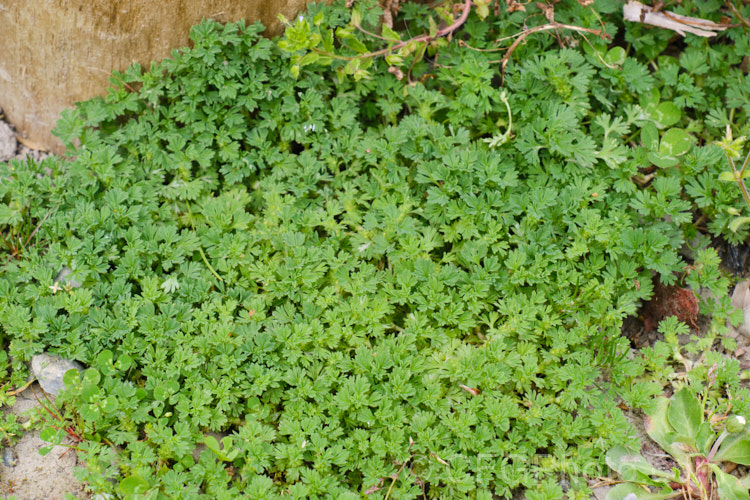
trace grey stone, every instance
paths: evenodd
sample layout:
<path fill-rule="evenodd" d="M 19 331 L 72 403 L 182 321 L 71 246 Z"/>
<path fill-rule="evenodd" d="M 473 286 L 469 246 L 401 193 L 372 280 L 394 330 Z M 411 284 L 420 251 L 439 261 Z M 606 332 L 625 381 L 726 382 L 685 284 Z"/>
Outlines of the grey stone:
<path fill-rule="evenodd" d="M 51 156 L 51 154 L 45 151 L 35 150 L 29 148 L 21 144 L 14 158 L 15 159 L 20 161 L 24 161 L 28 159 L 32 160 L 36 162 L 40 162 L 45 159 Z M 36 177 L 40 178 L 43 176 L 39 173 Z M 51 171 L 49 172 L 44 172 L 48 175 L 50 175 Z"/>
<path fill-rule="evenodd" d="M 54 280 L 56 283 L 60 283 L 69 285 L 74 288 L 78 288 L 82 286 L 81 283 L 68 277 L 74 272 L 66 266 L 63 266 L 60 272 L 56 276 Z"/>
<path fill-rule="evenodd" d="M 746 280 L 737 284 L 731 298 L 732 305 L 737 309 L 742 310 L 744 315 L 744 322 L 737 327 L 737 331 L 747 337 L 750 337 L 750 280 Z"/>
<path fill-rule="evenodd" d="M 592 488 L 593 496 L 590 500 L 606 500 L 609 493 L 612 489 L 612 485 L 599 485 Z"/>
<path fill-rule="evenodd" d="M 55 396 L 65 387 L 63 380 L 64 374 L 71 369 L 75 369 L 80 371 L 85 367 L 77 362 L 64 359 L 59 356 L 43 353 L 32 356 L 31 365 L 31 373 L 37 379 L 39 384 L 45 392 Z"/>
<path fill-rule="evenodd" d="M 10 447 L 4 447 L 3 450 L 3 463 L 5 467 L 14 467 L 18 464 L 18 460 L 14 448 Z"/>
<path fill-rule="evenodd" d="M 6 123 L 0 121 L 0 162 L 6 162 L 15 156 L 18 145 L 15 134 L 10 126 Z"/>
<path fill-rule="evenodd" d="M 700 248 L 701 239 L 698 235 L 689 242 L 684 242 L 678 253 L 687 260 L 690 261 L 695 261 L 695 253 L 693 249 Z"/>

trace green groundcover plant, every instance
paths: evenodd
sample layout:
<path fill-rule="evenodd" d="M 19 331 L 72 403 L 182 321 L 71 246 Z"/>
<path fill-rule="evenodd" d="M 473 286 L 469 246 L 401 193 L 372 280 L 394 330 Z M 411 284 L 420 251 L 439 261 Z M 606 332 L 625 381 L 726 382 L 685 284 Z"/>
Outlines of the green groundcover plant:
<path fill-rule="evenodd" d="M 335 47 L 344 55 L 376 50 L 387 44 L 349 26 L 351 11 L 342 4 L 314 6 L 288 30 L 281 48 L 260 36 L 262 26 L 205 21 L 191 30 L 192 46 L 145 70 L 137 65 L 113 77 L 110 92 L 64 113 L 55 131 L 68 147 L 66 157 L 0 166 L 0 227 L 5 248 L 0 255 L 0 338 L 9 355 L 0 359 L 9 387 L 23 384 L 28 358 L 46 349 L 87 365 L 81 378 L 71 371 L 43 437 L 55 443 L 70 435 L 83 464 L 76 475 L 94 491 L 129 498 L 507 498 L 524 489 L 529 499 L 588 498 L 586 478 L 604 474 L 604 454 L 613 447 L 635 445 L 619 404 L 647 408 L 661 391 L 677 344 L 634 355 L 620 332 L 623 320 L 652 294 L 652 278 L 710 288 L 720 300 L 700 305 L 715 321 L 696 349 L 707 349 L 721 336 L 730 308 L 709 235 L 742 243 L 748 228 L 728 229 L 733 217 L 744 210 L 736 186 L 718 179 L 728 160 L 716 142 L 729 126 L 737 137 L 748 132 L 750 79 L 740 65 L 750 46 L 742 27 L 732 27 L 714 41 L 691 36 L 675 43 L 670 32 L 621 22 L 617 2 L 597 1 L 592 7 L 569 1 L 556 5 L 556 20 L 596 29 L 603 27 L 616 40 L 538 34 L 516 49 L 501 88 L 495 41 L 545 20 L 538 6 L 469 19 L 438 52 L 406 55 L 407 79 L 376 57 L 359 80 L 347 76 L 347 60 L 301 59 L 311 48 L 300 33 L 330 39 L 337 30 L 347 41 Z M 736 364 L 718 357 L 720 386 L 732 388 L 734 412 L 750 417 Z M 431 10 L 407 3 L 402 12 L 401 36 L 430 29 Z M 683 2 L 679 12 L 719 20 L 718 2 Z M 378 31 L 377 7 L 364 4 L 361 25 Z M 695 261 L 685 262 L 678 252 L 686 241 L 695 247 Z M 68 280 L 54 281 L 63 267 L 72 271 Z M 718 392 L 717 408 L 728 394 Z"/>

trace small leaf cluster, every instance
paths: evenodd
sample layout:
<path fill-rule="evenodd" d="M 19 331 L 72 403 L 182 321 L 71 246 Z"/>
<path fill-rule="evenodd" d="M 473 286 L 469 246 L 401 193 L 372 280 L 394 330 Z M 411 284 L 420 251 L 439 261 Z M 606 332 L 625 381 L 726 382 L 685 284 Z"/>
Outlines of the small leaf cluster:
<path fill-rule="evenodd" d="M 68 147 L 67 157 L 0 166 L 0 230 L 24 238 L 22 254 L 9 253 L 0 276 L 0 339 L 7 347 L 17 381 L 25 375 L 24 361 L 46 349 L 89 366 L 81 378 L 68 374 L 61 416 L 83 440 L 75 446 L 86 466 L 77 473 L 94 491 L 132 498 L 383 498 L 509 498 L 520 489 L 532 498 L 587 498 L 585 477 L 601 474 L 606 450 L 632 441 L 617 398 L 624 393 L 635 406 L 646 406 L 657 390 L 639 379 L 648 363 L 631 358 L 621 324 L 652 292 L 652 276 L 670 284 L 684 277 L 724 293 L 714 252 L 706 251 L 687 278 L 679 248 L 701 230 L 695 222 L 704 213 L 712 234 L 726 235 L 722 210 L 739 202 L 737 190 L 718 182 L 722 152 L 710 140 L 717 128 L 702 117 L 732 101 L 737 85 L 719 89 L 712 78 L 745 80 L 730 49 L 706 58 L 707 71 L 695 73 L 696 57 L 659 59 L 656 73 L 641 49 L 608 48 L 603 41 L 561 49 L 545 34 L 518 48 L 503 87 L 491 52 L 478 52 L 523 26 L 525 13 L 501 14 L 480 21 L 473 12 L 454 43 L 440 48 L 440 63 L 416 57 L 411 71 L 424 82 L 408 84 L 387 71 L 388 62 L 370 58 L 370 78 L 350 78 L 319 58 L 305 64 L 260 35 L 261 25 L 202 23 L 191 30 L 193 46 L 146 70 L 137 65 L 113 76 L 109 95 L 87 101 L 64 113 L 55 131 Z M 314 4 L 301 20 L 335 31 L 350 22 L 347 8 Z M 557 6 L 558 20 L 596 27 L 600 16 L 574 1 Z M 404 5 L 406 24 L 418 28 L 423 7 Z M 279 43 L 287 49 L 300 37 L 292 28 Z M 71 271 L 63 287 L 55 280 L 63 267 Z M 607 30 L 634 30 L 607 19 Z M 564 493 L 556 478 L 567 476 L 571 488 Z M 63 434 L 47 431 L 53 443 Z"/>

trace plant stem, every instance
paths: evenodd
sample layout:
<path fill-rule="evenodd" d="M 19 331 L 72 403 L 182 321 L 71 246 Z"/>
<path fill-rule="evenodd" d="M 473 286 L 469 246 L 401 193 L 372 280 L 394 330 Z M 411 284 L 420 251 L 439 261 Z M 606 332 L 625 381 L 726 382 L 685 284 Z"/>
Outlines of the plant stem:
<path fill-rule="evenodd" d="M 742 175 L 745 171 L 747 169 L 748 165 L 750 162 L 750 151 L 747 155 L 742 167 L 740 170 L 740 177 L 742 177 Z"/>
<path fill-rule="evenodd" d="M 731 0 L 726 2 L 726 3 L 732 12 L 737 18 L 744 27 L 749 28 L 750 28 L 750 22 L 741 15 L 741 14 L 734 5 L 732 1 Z"/>
<path fill-rule="evenodd" d="M 748 160 L 750 160 L 750 152 L 743 165 L 742 169 L 738 171 L 732 159 L 728 156 L 727 156 L 736 181 L 741 191 L 746 204 L 750 209 L 750 196 L 742 178 L 742 174 L 747 167 L 748 163 Z"/>
<path fill-rule="evenodd" d="M 392 482 L 389 488 L 386 493 L 385 500 L 388 500 L 391 494 L 397 480 L 401 472 L 404 468 L 408 462 L 410 460 L 406 460 L 401 466 L 397 472 L 397 473 L 395 477 L 393 477 Z"/>
<path fill-rule="evenodd" d="M 724 439 L 729 435 L 728 431 L 724 430 L 714 443 L 707 457 L 707 461 L 710 462 L 718 451 L 719 448 Z"/>
<path fill-rule="evenodd" d="M 218 279 L 223 282 L 223 279 L 220 277 L 209 263 L 202 249 L 199 246 L 198 250 L 204 262 L 209 269 L 212 274 Z"/>
<path fill-rule="evenodd" d="M 357 59 L 372 58 L 391 53 L 411 43 L 428 43 L 436 39 L 449 35 L 463 25 L 468 18 L 472 4 L 471 0 L 465 0 L 461 15 L 450 25 L 440 30 L 433 36 L 426 34 L 422 35 L 403 41 L 399 42 L 392 46 L 373 52 L 348 57 L 334 54 L 315 48 L 313 48 L 314 51 L 323 55 L 342 60 L 352 60 Z M 360 26 L 356 26 L 361 30 Z"/>
<path fill-rule="evenodd" d="M 566 29 L 578 32 L 589 33 L 607 39 L 611 39 L 610 35 L 603 31 L 555 22 L 551 22 L 543 25 L 528 29 L 515 36 L 516 38 L 509 48 L 505 55 L 501 61 L 501 78 L 504 83 L 505 70 L 512 54 L 519 44 L 521 44 L 525 39 L 529 35 L 536 32 L 561 29 Z"/>

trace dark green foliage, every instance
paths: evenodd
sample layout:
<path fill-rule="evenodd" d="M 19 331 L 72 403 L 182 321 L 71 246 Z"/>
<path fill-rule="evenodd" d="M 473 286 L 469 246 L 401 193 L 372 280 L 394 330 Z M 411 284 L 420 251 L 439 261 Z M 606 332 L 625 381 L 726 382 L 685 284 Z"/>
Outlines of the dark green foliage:
<path fill-rule="evenodd" d="M 683 276 L 679 247 L 697 232 L 692 222 L 703 212 L 713 233 L 740 240 L 747 234 L 727 232 L 728 207 L 741 208 L 735 186 L 718 183 L 724 154 L 710 143 L 733 111 L 733 123 L 747 123 L 746 79 L 732 50 L 690 38 L 681 58 L 663 57 L 652 72 L 646 44 L 609 69 L 588 45 L 559 50 L 545 33 L 519 48 L 501 89 L 494 56 L 451 44 L 440 51 L 440 65 L 417 62 L 413 75 L 430 77 L 412 86 L 398 81 L 379 60 L 369 70 L 375 77 L 354 82 L 316 63 L 303 67 L 297 79 L 289 74 L 289 55 L 259 36 L 260 25 L 202 23 L 191 31 L 194 46 L 144 72 L 138 65 L 115 77 L 110 93 L 64 113 L 56 131 L 69 147 L 68 158 L 0 166 L 0 229 L 16 234 L 39 228 L 18 260 L 0 252 L 0 335 L 15 363 L 14 382 L 24 378 L 22 362 L 45 348 L 93 367 L 59 398 L 84 435 L 79 476 L 97 491 L 157 498 L 361 498 L 383 498 L 394 480 L 391 498 L 490 498 L 528 487 L 530 498 L 560 498 L 559 475 L 571 479 L 570 498 L 584 498 L 586 476 L 600 474 L 605 450 L 631 440 L 616 394 L 641 407 L 662 388 L 635 381 L 649 363 L 630 359 L 620 325 L 651 292 L 652 272 L 667 284 Z M 518 32 L 525 16 L 502 14 L 483 23 L 472 17 L 460 36 L 474 47 L 489 47 L 494 39 Z M 710 250 L 687 279 L 725 291 Z M 594 12 L 574 3 L 558 7 L 561 21 L 596 26 Z M 631 182 L 651 156 L 665 165 L 647 189 Z M 309 7 L 333 27 L 347 22 L 344 7 Z M 53 290 L 55 274 L 65 265 L 82 287 Z M 513 138 L 492 148 L 491 138 L 510 123 L 505 98 L 511 107 Z M 426 14 L 419 6 L 407 5 L 412 21 Z M 229 433 L 223 441 L 204 437 L 209 430 Z M 689 135 L 688 150 L 677 150 L 681 134 Z M 190 453 L 206 441 L 197 463 Z"/>

